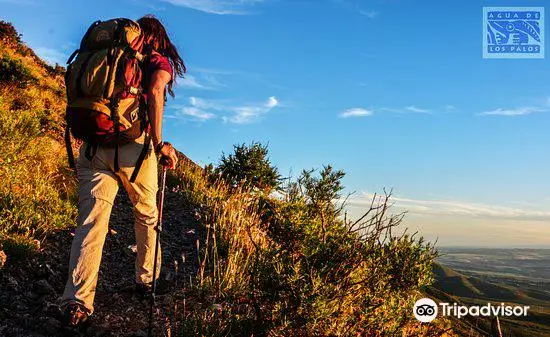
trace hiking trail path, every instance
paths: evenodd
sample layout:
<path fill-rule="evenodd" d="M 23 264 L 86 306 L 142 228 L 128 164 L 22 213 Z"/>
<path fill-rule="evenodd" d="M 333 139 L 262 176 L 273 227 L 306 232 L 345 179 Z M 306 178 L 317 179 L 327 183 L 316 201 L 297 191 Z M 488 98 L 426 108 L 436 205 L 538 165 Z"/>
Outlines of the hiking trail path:
<path fill-rule="evenodd" d="M 131 248 L 135 244 L 134 221 L 131 203 L 124 189 L 120 187 L 111 215 L 108 234 L 104 246 L 94 307 L 95 311 L 86 327 L 76 330 L 65 327 L 60 318 L 58 306 L 67 279 L 69 256 L 74 229 L 58 231 L 47 238 L 36 255 L 24 261 L 8 262 L 4 268 L 0 270 L 0 336 L 7 337 L 84 336 L 147 336 L 149 305 L 149 297 L 140 297 L 134 293 L 135 254 Z M 154 336 L 170 336 L 176 322 L 182 319 L 174 319 L 184 312 L 185 295 L 184 290 L 196 272 L 198 266 L 197 241 L 204 234 L 198 222 L 199 212 L 186 204 L 184 197 L 178 191 L 167 189 L 165 197 L 163 231 L 161 238 L 162 256 L 161 287 L 166 289 L 156 298 L 156 313 L 154 317 Z"/>

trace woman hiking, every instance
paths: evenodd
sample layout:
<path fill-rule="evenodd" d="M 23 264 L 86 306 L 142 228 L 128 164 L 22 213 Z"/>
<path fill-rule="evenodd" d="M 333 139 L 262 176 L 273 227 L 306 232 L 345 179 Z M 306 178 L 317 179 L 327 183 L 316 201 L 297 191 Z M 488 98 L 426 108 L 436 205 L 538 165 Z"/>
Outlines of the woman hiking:
<path fill-rule="evenodd" d="M 142 294 L 149 292 L 152 284 L 156 234 L 155 227 L 157 223 L 158 213 L 156 202 L 158 187 L 157 167 L 159 158 L 163 167 L 174 169 L 177 162 L 176 152 L 170 143 L 162 141 L 162 122 L 166 90 L 173 96 L 172 86 L 176 76 L 181 78 L 186 71 L 185 65 L 176 48 L 171 42 L 164 27 L 158 19 L 150 15 L 140 18 L 137 22 L 141 31 L 140 40 L 142 53 L 147 57 L 140 59 L 141 105 L 146 105 L 146 115 L 149 127 L 139 128 L 142 132 L 134 140 L 120 144 L 117 137 L 116 147 L 85 143 L 81 146 L 77 164 L 79 211 L 75 233 L 71 248 L 68 278 L 62 298 L 61 306 L 68 325 L 75 327 L 87 320 L 94 310 L 93 304 L 104 242 L 107 234 L 110 215 L 120 182 L 127 191 L 132 203 L 135 217 L 135 232 L 137 251 L 135 266 L 136 291 Z M 100 32 L 92 37 L 99 42 L 108 39 L 108 33 Z M 158 279 L 161 258 L 159 249 L 156 275 Z M 136 160 L 143 152 L 144 157 L 138 165 Z M 136 165 L 138 174 L 134 176 Z M 79 53 L 83 52 L 82 44 Z"/>

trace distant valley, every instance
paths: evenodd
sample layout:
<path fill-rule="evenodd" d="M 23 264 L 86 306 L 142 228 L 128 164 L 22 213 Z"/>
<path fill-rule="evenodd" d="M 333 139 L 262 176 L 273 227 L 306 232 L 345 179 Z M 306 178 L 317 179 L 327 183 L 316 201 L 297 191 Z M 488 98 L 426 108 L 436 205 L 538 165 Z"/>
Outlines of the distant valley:
<path fill-rule="evenodd" d="M 468 305 L 484 305 L 490 302 L 494 304 L 529 305 L 531 308 L 527 317 L 511 318 L 501 318 L 501 323 L 505 336 L 550 336 L 550 250 L 540 249 L 499 249 L 445 248 L 440 250 L 440 256 L 434 270 L 436 281 L 429 293 L 440 300 L 448 302 L 454 301 Z M 471 336 L 480 336 L 489 335 L 491 328 L 491 321 L 487 319 L 479 319 L 470 317 L 461 322 L 465 331 L 472 331 Z"/>

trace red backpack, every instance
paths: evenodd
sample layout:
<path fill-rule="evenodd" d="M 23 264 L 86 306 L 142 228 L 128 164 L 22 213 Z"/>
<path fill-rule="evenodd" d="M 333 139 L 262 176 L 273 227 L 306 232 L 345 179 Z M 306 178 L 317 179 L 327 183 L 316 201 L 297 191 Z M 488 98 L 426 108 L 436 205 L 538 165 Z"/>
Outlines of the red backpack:
<path fill-rule="evenodd" d="M 114 166 L 115 172 L 119 171 L 118 154 L 118 146 L 134 140 L 141 136 L 148 126 L 147 112 L 141 86 L 143 74 L 141 64 L 149 58 L 143 54 L 144 40 L 139 24 L 129 19 L 118 18 L 106 21 L 96 21 L 91 25 L 82 39 L 80 46 L 69 58 L 65 79 L 67 95 L 66 119 L 67 125 L 65 137 L 70 166 L 75 167 L 74 158 L 70 141 L 70 135 L 91 145 L 115 147 Z M 134 182 L 142 162 L 147 154 L 151 139 L 147 134 L 144 147 L 137 161 L 130 181 Z"/>

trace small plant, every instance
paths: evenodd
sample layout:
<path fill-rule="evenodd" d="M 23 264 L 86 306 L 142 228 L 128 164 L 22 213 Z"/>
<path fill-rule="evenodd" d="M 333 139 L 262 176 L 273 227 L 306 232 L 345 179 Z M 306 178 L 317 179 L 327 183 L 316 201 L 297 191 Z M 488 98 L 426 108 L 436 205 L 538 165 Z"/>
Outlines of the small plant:
<path fill-rule="evenodd" d="M 262 191 L 269 192 L 277 188 L 280 184 L 280 175 L 277 170 L 271 163 L 268 158 L 268 151 L 267 147 L 259 143 L 253 143 L 249 145 L 242 144 L 234 146 L 234 153 L 227 156 L 223 153 L 220 162 L 214 173 L 219 175 L 228 183 L 233 186 L 241 185 L 257 189 Z"/>
<path fill-rule="evenodd" d="M 14 59 L 4 54 L 0 59 L 0 84 L 13 84 L 24 89 L 28 84 L 37 82 L 36 78 L 32 75 L 29 69 L 25 67 L 21 61 L 17 59 Z"/>
<path fill-rule="evenodd" d="M 13 26 L 11 23 L 1 20 L 0 21 L 0 41 L 6 43 L 21 43 L 21 36 Z"/>

